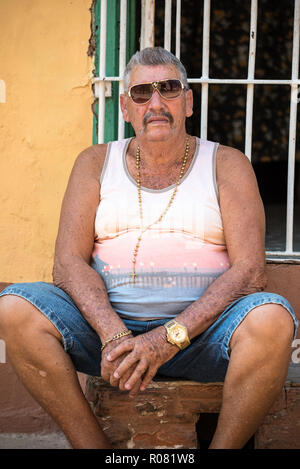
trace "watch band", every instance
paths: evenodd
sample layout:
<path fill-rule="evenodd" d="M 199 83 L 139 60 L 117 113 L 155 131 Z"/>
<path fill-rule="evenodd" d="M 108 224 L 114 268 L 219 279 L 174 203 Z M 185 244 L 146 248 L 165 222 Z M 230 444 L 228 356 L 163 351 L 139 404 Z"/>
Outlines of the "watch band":
<path fill-rule="evenodd" d="M 167 331 L 173 327 L 174 326 L 178 324 L 179 324 L 176 320 L 172 319 L 174 320 L 171 320 L 164 324 L 164 326 L 167 330 Z"/>

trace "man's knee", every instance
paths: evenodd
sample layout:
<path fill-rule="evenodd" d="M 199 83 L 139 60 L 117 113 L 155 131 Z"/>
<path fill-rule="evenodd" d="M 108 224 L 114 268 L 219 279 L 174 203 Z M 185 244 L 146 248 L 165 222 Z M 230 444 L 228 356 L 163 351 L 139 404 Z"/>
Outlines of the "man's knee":
<path fill-rule="evenodd" d="M 61 341 L 61 335 L 51 322 L 34 306 L 26 300 L 20 297 L 13 295 L 5 295 L 0 298 L 0 337 L 4 339 L 21 331 L 23 336 L 27 331 L 34 332 L 47 332 L 55 336 Z"/>
<path fill-rule="evenodd" d="M 279 304 L 268 303 L 257 307 L 250 311 L 234 332 L 231 339 L 230 344 L 231 350 L 237 343 L 248 340 L 249 341 L 253 340 L 259 342 L 266 346 L 271 345 L 275 347 L 281 347 L 285 348 L 290 346 L 294 335 L 294 323 L 292 317 L 285 307 Z"/>
<path fill-rule="evenodd" d="M 12 328 L 16 327 L 16 319 L 18 315 L 18 298 L 12 295 L 5 295 L 0 298 L 0 335 L 1 337 Z"/>

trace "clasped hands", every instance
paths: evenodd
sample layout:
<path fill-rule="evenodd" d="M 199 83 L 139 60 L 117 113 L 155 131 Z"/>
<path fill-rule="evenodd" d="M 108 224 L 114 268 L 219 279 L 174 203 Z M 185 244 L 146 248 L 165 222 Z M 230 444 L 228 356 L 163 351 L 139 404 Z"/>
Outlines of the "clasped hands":
<path fill-rule="evenodd" d="M 114 387 L 119 387 L 120 390 L 129 391 L 129 396 L 133 397 L 140 391 L 144 391 L 151 382 L 160 367 L 169 360 L 179 351 L 178 347 L 167 342 L 165 329 L 162 325 L 155 329 L 135 337 L 129 336 L 124 337 L 115 342 L 109 343 L 102 352 L 101 369 L 101 375 L 104 380 L 108 382 Z"/>

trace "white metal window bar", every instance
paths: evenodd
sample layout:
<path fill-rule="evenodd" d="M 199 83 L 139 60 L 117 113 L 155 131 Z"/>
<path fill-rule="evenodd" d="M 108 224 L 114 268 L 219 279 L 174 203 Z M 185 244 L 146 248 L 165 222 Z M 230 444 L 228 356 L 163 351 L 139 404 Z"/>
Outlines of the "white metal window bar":
<path fill-rule="evenodd" d="M 154 32 L 155 16 L 154 18 L 155 12 L 155 0 L 141 0 L 141 27 L 140 44 L 140 48 L 143 49 L 146 47 L 154 45 Z"/>
<path fill-rule="evenodd" d="M 270 84 L 279 85 L 289 85 L 291 89 L 290 96 L 290 110 L 288 160 L 287 216 L 286 221 L 286 251 L 267 251 L 267 258 L 281 257 L 283 259 L 300 257 L 300 252 L 293 251 L 294 198 L 295 152 L 296 146 L 297 100 L 300 82 L 298 75 L 299 65 L 300 9 L 300 0 L 295 0 L 294 9 L 293 43 L 292 60 L 292 72 L 290 80 L 262 79 L 255 79 L 255 67 L 258 0 L 251 0 L 251 10 L 248 65 L 248 79 L 219 79 L 209 78 L 210 30 L 210 14 L 211 0 L 204 0 L 203 18 L 202 73 L 201 78 L 188 78 L 189 83 L 196 83 L 201 84 L 201 115 L 200 132 L 201 138 L 207 138 L 208 114 L 208 92 L 210 84 L 222 84 L 247 85 L 245 136 L 245 153 L 251 161 L 254 86 Z M 104 142 L 104 123 L 106 82 L 119 81 L 119 93 L 123 92 L 122 76 L 125 67 L 126 49 L 126 18 L 127 0 L 121 0 L 120 17 L 120 44 L 119 77 L 107 77 L 105 72 L 106 52 L 106 34 L 107 0 L 101 0 L 100 49 L 99 55 L 100 59 L 99 76 L 94 79 L 95 87 L 95 95 L 99 100 L 98 137 L 98 143 Z M 155 0 L 141 0 L 141 48 L 154 45 L 154 24 Z M 165 14 L 164 47 L 171 51 L 172 0 L 165 0 Z M 180 52 L 181 0 L 176 0 L 176 9 L 175 54 L 180 59 Z M 124 125 L 121 113 L 119 108 L 118 139 L 124 138 Z"/>

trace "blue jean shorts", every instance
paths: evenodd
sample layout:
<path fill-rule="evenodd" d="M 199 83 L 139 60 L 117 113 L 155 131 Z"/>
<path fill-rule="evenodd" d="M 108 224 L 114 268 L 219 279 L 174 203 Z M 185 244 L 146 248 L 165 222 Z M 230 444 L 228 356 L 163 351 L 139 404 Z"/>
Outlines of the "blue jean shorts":
<path fill-rule="evenodd" d="M 297 334 L 298 322 L 291 306 L 287 300 L 281 296 L 273 293 L 259 292 L 239 298 L 227 308 L 209 328 L 191 341 L 191 345 L 184 350 L 177 353 L 174 357 L 159 368 L 157 375 L 165 377 L 170 377 L 205 382 L 220 382 L 224 381 L 229 361 L 229 344 L 233 333 L 249 312 L 256 307 L 268 303 L 280 304 L 289 312 L 293 319 L 295 328 L 295 338 Z M 62 290 L 50 284 L 43 282 L 22 283 L 9 286 L 1 292 L 0 296 L 7 295 L 15 295 L 23 298 L 30 302 L 38 309 L 51 321 L 61 334 L 64 348 L 71 358 L 77 371 L 96 376 L 100 376 L 101 348 L 101 342 L 97 334 L 84 318 L 70 297 Z M 132 331 L 134 335 L 144 333 L 167 322 L 171 318 L 146 321 L 140 321 L 129 319 L 123 319 L 126 327 Z"/>

